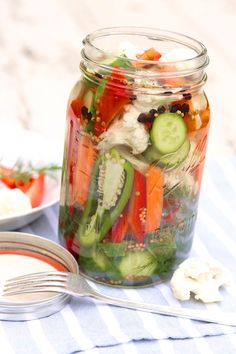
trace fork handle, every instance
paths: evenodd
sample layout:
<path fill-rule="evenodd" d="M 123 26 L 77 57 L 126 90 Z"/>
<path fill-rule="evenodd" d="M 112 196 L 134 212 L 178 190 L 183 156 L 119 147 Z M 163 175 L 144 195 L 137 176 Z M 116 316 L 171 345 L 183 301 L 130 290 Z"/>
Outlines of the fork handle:
<path fill-rule="evenodd" d="M 107 303 L 111 305 L 130 309 L 134 309 L 146 312 L 156 313 L 165 315 L 184 318 L 201 321 L 214 323 L 232 326 L 236 326 L 236 314 L 230 313 L 210 313 L 210 314 L 204 311 L 193 309 L 189 309 L 185 308 L 168 306 L 164 305 L 150 304 L 134 301 L 112 297 L 106 295 L 100 294 L 96 292 L 90 295 L 91 296 L 96 299 Z"/>

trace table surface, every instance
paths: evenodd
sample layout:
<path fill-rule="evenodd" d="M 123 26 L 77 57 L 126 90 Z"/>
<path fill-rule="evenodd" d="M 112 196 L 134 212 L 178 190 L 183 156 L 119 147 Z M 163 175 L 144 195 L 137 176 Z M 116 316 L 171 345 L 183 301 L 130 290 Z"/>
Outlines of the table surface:
<path fill-rule="evenodd" d="M 121 354 L 125 353 L 134 354 L 184 354 L 236 354 L 236 325 L 234 327 L 142 312 L 110 306 L 91 299 L 74 299 L 59 312 L 45 318 L 22 322 L 0 321 L 1 354 L 70 354 L 80 352 L 84 354 Z M 236 265 L 235 217 L 236 199 L 236 158 L 225 158 L 223 167 L 217 159 L 208 161 L 204 176 L 196 228 L 191 256 L 216 259 L 229 270 L 235 269 Z M 220 317 L 222 312 L 236 316 L 236 297 L 235 274 L 233 274 L 234 280 L 233 286 L 220 290 L 222 297 L 222 302 L 205 305 L 192 299 L 185 302 L 177 301 L 174 297 L 168 282 L 144 289 L 124 289 L 114 288 L 93 284 L 103 293 L 144 302 L 203 310 L 206 313 L 217 313 Z M 24 227 L 19 231 L 40 235 L 58 243 L 57 231 L 58 219 L 58 204 L 53 207 L 48 208 L 38 220 Z"/>
<path fill-rule="evenodd" d="M 208 151 L 208 155 L 231 154 L 236 153 L 236 123 L 233 104 L 235 97 L 236 68 L 235 63 L 236 58 L 235 35 L 233 29 L 235 25 L 236 11 L 236 0 L 202 0 L 194 1 L 180 0 L 122 0 L 117 1 L 103 0 L 96 1 L 92 0 L 43 0 L 39 1 L 23 0 L 13 1 L 1 0 L 0 23 L 0 122 L 19 124 L 23 127 L 41 132 L 56 140 L 62 147 L 64 138 L 65 116 L 66 103 L 70 91 L 79 74 L 80 51 L 82 47 L 82 40 L 86 34 L 101 27 L 125 25 L 147 26 L 167 29 L 184 33 L 197 39 L 204 43 L 208 50 L 210 58 L 210 64 L 207 69 L 208 79 L 206 90 L 211 105 L 212 117 L 211 132 Z"/>

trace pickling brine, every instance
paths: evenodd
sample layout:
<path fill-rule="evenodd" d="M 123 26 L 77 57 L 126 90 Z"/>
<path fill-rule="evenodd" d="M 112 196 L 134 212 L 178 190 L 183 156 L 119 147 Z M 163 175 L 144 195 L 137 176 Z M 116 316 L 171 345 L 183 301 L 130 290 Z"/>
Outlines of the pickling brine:
<path fill-rule="evenodd" d="M 82 274 L 94 280 L 111 285 L 133 287 L 144 286 L 159 282 L 169 277 L 177 264 L 187 258 L 192 244 L 207 143 L 210 113 L 209 106 L 203 87 L 206 80 L 204 69 L 208 63 L 206 49 L 200 42 L 180 34 L 152 29 L 123 27 L 101 30 L 88 35 L 84 41 L 84 48 L 82 52 L 81 77 L 74 87 L 69 98 L 62 178 L 60 209 L 59 232 L 61 241 L 77 260 Z"/>

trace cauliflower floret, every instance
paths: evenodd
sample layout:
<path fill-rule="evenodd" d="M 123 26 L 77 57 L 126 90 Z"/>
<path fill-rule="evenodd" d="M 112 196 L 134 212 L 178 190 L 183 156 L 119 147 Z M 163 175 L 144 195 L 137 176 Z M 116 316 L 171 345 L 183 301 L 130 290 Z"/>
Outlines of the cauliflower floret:
<path fill-rule="evenodd" d="M 193 110 L 198 112 L 201 111 L 205 110 L 207 107 L 207 100 L 205 94 L 202 92 L 198 93 L 200 94 L 194 95 L 192 97 Z"/>
<path fill-rule="evenodd" d="M 182 99 L 182 96 L 180 95 L 160 96 L 160 90 L 153 88 L 150 94 L 136 94 L 136 99 L 134 102 L 134 106 L 139 110 L 143 112 L 144 112 L 148 111 L 153 108 L 155 109 L 162 105 L 167 105 L 171 103 L 172 102 Z"/>
<path fill-rule="evenodd" d="M 124 56 L 130 59 L 137 59 L 137 54 L 141 53 L 143 51 L 139 47 L 132 43 L 128 41 L 124 41 L 122 42 L 121 42 L 118 49 L 118 53 L 116 53 L 120 56 Z"/>
<path fill-rule="evenodd" d="M 112 147 L 116 145 L 125 145 L 131 148 L 133 154 L 139 154 L 146 150 L 148 146 L 149 139 L 149 135 L 142 123 L 138 122 L 137 118 L 141 112 L 132 105 L 125 106 L 125 112 L 122 118 L 115 120 L 108 130 L 101 135 L 102 139 L 98 145 L 98 148 L 104 152 L 108 150 Z"/>
<path fill-rule="evenodd" d="M 32 208 L 29 197 L 25 194 L 19 189 L 15 188 L 16 189 L 2 188 L 0 190 L 0 218 L 19 213 L 22 213 L 31 209 Z"/>
<path fill-rule="evenodd" d="M 189 68 L 189 61 L 185 62 L 185 60 L 194 58 L 197 56 L 197 52 L 195 50 L 188 48 L 175 48 L 163 54 L 159 60 L 161 62 L 176 62 L 181 61 L 181 63 L 178 63 L 178 69 L 185 69 Z"/>
<path fill-rule="evenodd" d="M 210 303 L 220 301 L 222 300 L 222 296 L 219 291 L 219 287 L 229 285 L 232 281 L 232 276 L 229 271 L 228 271 L 214 260 L 204 260 L 196 257 L 192 257 L 183 262 L 179 267 L 174 273 L 171 280 L 171 285 L 174 296 L 178 299 L 183 301 L 190 299 L 191 293 L 195 294 L 195 299 L 203 301 L 205 303 Z"/>

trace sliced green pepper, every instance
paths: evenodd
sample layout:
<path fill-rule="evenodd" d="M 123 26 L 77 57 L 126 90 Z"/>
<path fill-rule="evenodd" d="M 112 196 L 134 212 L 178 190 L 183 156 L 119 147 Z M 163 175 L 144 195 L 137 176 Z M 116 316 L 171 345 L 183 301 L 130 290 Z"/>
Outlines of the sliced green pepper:
<path fill-rule="evenodd" d="M 131 164 L 120 156 L 117 150 L 114 147 L 112 150 L 99 158 L 96 162 L 93 170 L 89 193 L 78 231 L 77 236 L 82 246 L 89 247 L 103 239 L 117 218 L 119 217 L 128 201 L 132 190 L 134 171 Z"/>

